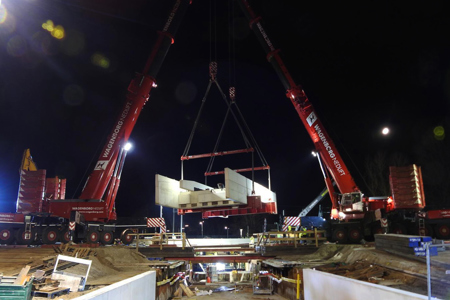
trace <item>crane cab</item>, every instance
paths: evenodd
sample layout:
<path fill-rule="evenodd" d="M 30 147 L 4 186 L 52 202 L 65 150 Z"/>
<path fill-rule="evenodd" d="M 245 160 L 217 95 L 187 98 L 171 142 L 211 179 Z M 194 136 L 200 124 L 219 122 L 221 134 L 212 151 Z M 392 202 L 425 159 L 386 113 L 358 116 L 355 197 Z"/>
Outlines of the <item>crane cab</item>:
<path fill-rule="evenodd" d="M 360 192 L 352 192 L 350 193 L 345 193 L 341 195 L 341 199 L 340 204 L 341 208 L 340 211 L 345 213 L 346 212 L 355 211 L 362 212 L 364 208 L 363 201 L 362 202 L 363 196 L 364 195 Z"/>

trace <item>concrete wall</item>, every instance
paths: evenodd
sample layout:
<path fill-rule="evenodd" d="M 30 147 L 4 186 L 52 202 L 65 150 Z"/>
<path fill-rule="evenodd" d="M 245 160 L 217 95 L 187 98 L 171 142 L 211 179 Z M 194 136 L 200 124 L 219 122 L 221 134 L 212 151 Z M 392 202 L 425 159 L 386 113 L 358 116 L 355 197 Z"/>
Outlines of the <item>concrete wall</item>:
<path fill-rule="evenodd" d="M 180 181 L 157 174 L 155 176 L 155 204 L 160 206 L 184 209 L 192 209 L 216 207 L 227 207 L 247 204 L 247 197 L 253 194 L 253 188 L 256 195 L 260 196 L 261 202 L 276 202 L 276 194 L 264 186 L 255 182 L 228 168 L 225 168 L 224 173 L 224 188 L 213 188 L 197 182 L 188 180 L 182 180 Z"/>
<path fill-rule="evenodd" d="M 352 279 L 310 269 L 303 269 L 304 293 L 304 300 L 314 300 L 318 299 L 325 300 L 378 300 L 382 299 L 397 300 L 425 300 L 429 297 L 388 287 Z"/>
<path fill-rule="evenodd" d="M 76 300 L 123 300 L 127 299 L 140 300 L 155 300 L 156 292 L 156 271 L 149 271 L 105 287 L 73 299 Z"/>

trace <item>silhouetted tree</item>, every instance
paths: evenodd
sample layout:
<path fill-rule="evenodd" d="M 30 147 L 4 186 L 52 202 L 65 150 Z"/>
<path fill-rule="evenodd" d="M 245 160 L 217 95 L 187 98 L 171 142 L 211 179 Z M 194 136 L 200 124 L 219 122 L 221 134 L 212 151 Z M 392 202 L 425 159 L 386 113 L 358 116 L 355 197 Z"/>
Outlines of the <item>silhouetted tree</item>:
<path fill-rule="evenodd" d="M 414 148 L 414 153 L 417 158 L 417 164 L 422 167 L 423 183 L 424 181 L 426 203 L 430 206 L 442 207 L 449 206 L 448 201 L 450 198 L 450 143 L 445 134 L 445 129 L 449 128 L 447 119 L 441 127 L 442 132 L 436 132 L 436 127 L 434 126 L 427 127 L 425 131 L 421 134 L 421 138 Z"/>

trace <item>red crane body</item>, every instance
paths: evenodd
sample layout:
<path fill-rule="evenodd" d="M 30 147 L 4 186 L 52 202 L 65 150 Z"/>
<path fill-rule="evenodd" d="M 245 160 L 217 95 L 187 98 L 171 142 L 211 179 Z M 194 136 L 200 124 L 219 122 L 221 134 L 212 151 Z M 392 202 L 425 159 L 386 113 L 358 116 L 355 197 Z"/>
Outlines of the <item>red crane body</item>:
<path fill-rule="evenodd" d="M 261 18 L 255 15 L 247 0 L 237 0 L 249 21 L 250 27 L 253 30 L 265 51 L 268 59 L 286 89 L 286 96 L 290 99 L 310 137 L 320 157 L 321 167 L 323 161 L 323 171 L 327 188 L 329 192 L 332 204 L 331 219 L 337 219 L 329 223 L 331 227 L 331 239 L 340 243 L 353 242 L 359 242 L 364 236 L 369 237 L 376 233 L 388 231 L 398 233 L 414 233 L 427 231 L 430 236 L 433 230 L 431 224 L 435 226 L 436 235 L 443 238 L 450 236 L 449 224 L 442 215 L 436 220 L 426 219 L 428 225 L 424 228 L 416 228 L 417 212 L 425 207 L 425 200 L 420 168 L 414 165 L 400 168 L 390 167 L 391 196 L 373 197 L 364 197 L 348 170 L 331 139 L 317 115 L 301 86 L 295 83 L 279 55 L 279 50 L 274 47 L 261 23 Z M 405 191 L 402 187 L 403 180 L 414 181 L 413 188 L 409 184 Z M 336 185 L 339 193 L 334 193 L 333 180 Z M 425 214 L 419 214 L 423 219 Z M 412 194 L 410 190 L 416 191 Z"/>
<path fill-rule="evenodd" d="M 27 215 L 22 211 L 15 213 L 0 213 L 0 242 L 7 244 L 12 243 L 15 234 L 18 244 L 28 244 L 37 236 L 44 243 L 54 243 L 57 237 L 64 242 L 68 242 L 72 232 L 76 233 L 75 222 L 81 229 L 77 238 L 93 242 L 112 243 L 112 231 L 117 229 L 107 221 L 116 221 L 115 202 L 127 151 L 124 147 L 130 136 L 140 114 L 149 97 L 151 89 L 156 86 L 156 76 L 169 49 L 182 18 L 192 0 L 176 0 L 162 31 L 158 32 L 158 38 L 149 56 L 142 72 L 137 74 L 129 85 L 126 99 L 92 172 L 87 180 L 79 199 L 49 198 L 39 210 Z M 348 241 L 357 242 L 364 236 L 380 232 L 381 219 L 388 220 L 393 232 L 404 233 L 408 224 L 408 233 L 417 231 L 416 225 L 417 211 L 425 206 L 423 190 L 416 196 L 403 191 L 405 170 L 399 169 L 391 171 L 391 187 L 394 197 L 380 197 L 364 198 L 337 150 L 334 144 L 301 86 L 295 83 L 279 54 L 280 50 L 275 48 L 261 24 L 261 18 L 255 15 L 247 0 L 237 0 L 249 21 L 250 27 L 254 32 L 266 53 L 267 59 L 274 68 L 286 91 L 286 95 L 291 101 L 310 137 L 324 165 L 323 172 L 332 203 L 332 218 L 340 220 L 332 223 L 332 239 L 341 243 Z M 248 196 L 248 205 L 228 208 L 179 210 L 181 214 L 188 212 L 201 212 L 203 217 L 221 217 L 259 213 L 277 213 L 276 203 L 262 203 L 258 196 Z M 435 231 L 438 238 L 446 238 L 450 237 L 449 209 L 418 213 L 419 218 L 425 219 L 426 227 L 421 230 Z M 423 189 L 420 169 L 413 165 L 414 176 L 410 175 L 411 167 L 407 167 L 407 181 L 419 178 L 413 189 Z M 184 156 L 181 160 L 230 154 L 232 152 L 218 152 L 193 156 Z M 55 217 L 59 220 L 55 223 L 51 220 L 33 222 L 32 217 L 45 219 Z M 34 202 L 26 198 L 21 204 L 25 207 Z M 129 235 L 125 230 L 121 234 L 129 243 Z M 43 202 L 43 194 L 40 189 L 38 203 Z M 243 149 L 236 152 L 252 152 L 254 149 Z M 338 187 L 339 194 L 334 192 L 334 184 Z M 73 220 L 82 216 L 83 220 Z M 341 212 L 344 216 L 341 221 Z"/>
<path fill-rule="evenodd" d="M 176 0 L 162 31 L 158 31 L 158 38 L 149 56 L 142 72 L 137 74 L 128 87 L 128 91 L 125 102 L 109 135 L 96 164 L 85 185 L 85 186 L 78 200 L 51 201 L 50 213 L 69 219 L 72 211 L 76 211 L 84 215 L 86 221 L 106 222 L 117 219 L 114 207 L 125 157 L 127 151 L 124 147 L 128 140 L 139 116 L 144 106 L 148 100 L 151 89 L 156 86 L 155 78 L 170 47 L 173 42 L 173 38 L 188 7 L 190 0 Z"/>
<path fill-rule="evenodd" d="M 270 40 L 261 23 L 261 18 L 255 15 L 247 0 L 238 0 L 241 7 L 249 21 L 250 26 L 256 35 L 266 53 L 267 60 L 271 63 L 286 90 L 286 95 L 291 101 L 313 142 L 315 147 L 326 167 L 324 171 L 326 172 L 325 180 L 328 190 L 333 192 L 334 188 L 331 179 L 332 178 L 341 193 L 344 194 L 356 192 L 359 193 L 360 191 L 342 159 L 334 144 L 317 115 L 314 108 L 300 85 L 296 84 L 287 69 L 279 54 L 280 50 L 275 48 L 273 44 Z M 336 194 L 330 193 L 332 201 L 333 217 L 337 217 L 338 201 Z"/>

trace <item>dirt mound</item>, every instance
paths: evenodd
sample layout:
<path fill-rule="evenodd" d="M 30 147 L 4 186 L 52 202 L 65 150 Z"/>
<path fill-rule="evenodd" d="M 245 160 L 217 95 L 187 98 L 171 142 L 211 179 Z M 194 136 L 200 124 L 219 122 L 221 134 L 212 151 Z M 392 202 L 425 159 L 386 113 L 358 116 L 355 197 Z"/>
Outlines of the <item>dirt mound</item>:
<path fill-rule="evenodd" d="M 314 253 L 308 254 L 281 255 L 277 257 L 285 260 L 310 262 L 319 261 L 329 261 L 327 260 L 336 261 L 341 261 L 346 259 L 355 248 L 361 248 L 361 245 L 343 245 L 328 243 L 320 245 L 318 249 Z"/>
<path fill-rule="evenodd" d="M 113 247 L 109 247 L 99 248 L 92 252 L 87 259 L 92 261 L 91 267 L 89 272 L 87 284 L 92 284 L 100 282 L 104 283 L 108 283 L 120 280 L 128 276 L 142 272 L 141 268 L 137 268 L 132 264 L 149 262 L 147 259 L 135 250 L 124 247 L 115 246 Z M 86 266 L 82 265 L 78 265 L 70 268 L 70 272 L 74 274 L 85 274 L 86 270 Z M 149 267 L 145 267 L 145 270 L 149 270 Z"/>
<path fill-rule="evenodd" d="M 143 263 L 148 262 L 148 259 L 134 249 L 129 248 L 120 246 L 115 246 L 113 247 L 108 247 L 100 248 L 96 250 L 96 256 L 103 264 L 108 265 L 119 265 L 129 263 Z"/>
<path fill-rule="evenodd" d="M 344 261 L 345 263 L 349 264 L 361 261 L 365 261 L 370 263 L 379 265 L 387 267 L 393 269 L 408 271 L 415 273 L 426 275 L 426 268 L 423 261 L 416 260 L 398 256 L 384 251 L 371 248 L 358 248 L 351 251 Z"/>
<path fill-rule="evenodd" d="M 345 245 L 333 244 L 322 244 L 315 253 L 304 255 L 283 255 L 279 257 L 286 260 L 306 262 L 308 266 L 314 266 L 315 263 L 320 264 L 324 264 L 336 262 L 350 264 L 361 261 L 365 261 L 372 264 L 376 264 L 392 268 L 422 273 L 426 271 L 423 266 L 423 262 L 402 257 L 402 258 L 390 253 L 376 249 L 370 245 Z"/>

